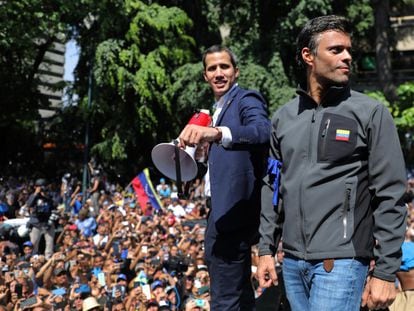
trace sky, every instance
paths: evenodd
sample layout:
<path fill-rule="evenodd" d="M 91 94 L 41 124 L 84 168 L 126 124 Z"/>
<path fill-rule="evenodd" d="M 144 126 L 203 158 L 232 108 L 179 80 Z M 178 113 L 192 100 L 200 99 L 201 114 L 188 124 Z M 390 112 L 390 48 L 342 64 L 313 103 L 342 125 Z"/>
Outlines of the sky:
<path fill-rule="evenodd" d="M 79 48 L 76 44 L 76 40 L 71 40 L 67 42 L 66 47 L 65 59 L 64 74 L 64 80 L 67 81 L 74 81 L 74 79 L 73 72 L 78 62 L 80 49 Z"/>

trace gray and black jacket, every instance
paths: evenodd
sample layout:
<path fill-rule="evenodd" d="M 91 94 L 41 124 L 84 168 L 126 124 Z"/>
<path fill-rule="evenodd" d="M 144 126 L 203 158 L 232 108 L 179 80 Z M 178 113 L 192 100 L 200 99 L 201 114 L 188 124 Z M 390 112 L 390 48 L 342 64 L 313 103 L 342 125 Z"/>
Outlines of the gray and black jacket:
<path fill-rule="evenodd" d="M 404 237 L 406 209 L 401 199 L 405 191 L 405 168 L 398 135 L 390 113 L 384 105 L 360 93 L 351 90 L 347 87 L 332 87 L 318 106 L 303 90 L 298 90 L 299 96 L 280 108 L 272 118 L 271 143 L 270 158 L 282 161 L 279 192 L 282 206 L 276 206 L 271 203 L 273 176 L 269 176 L 262 191 L 262 206 L 260 231 L 259 255 L 274 254 L 281 234 L 283 235 L 283 248 L 286 253 L 305 260 L 336 258 L 374 258 L 376 263 L 374 276 L 386 280 L 393 281 L 401 259 L 401 246 Z"/>

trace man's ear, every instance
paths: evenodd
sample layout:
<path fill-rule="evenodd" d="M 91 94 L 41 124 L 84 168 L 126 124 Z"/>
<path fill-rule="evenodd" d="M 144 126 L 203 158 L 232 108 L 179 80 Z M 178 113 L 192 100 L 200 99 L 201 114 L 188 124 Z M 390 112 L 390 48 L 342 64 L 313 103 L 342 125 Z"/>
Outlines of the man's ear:
<path fill-rule="evenodd" d="M 239 74 L 240 72 L 238 67 L 236 67 L 235 70 L 235 77 L 238 78 L 239 76 Z"/>
<path fill-rule="evenodd" d="M 206 82 L 208 82 L 208 79 L 206 75 L 205 71 L 203 71 L 203 77 Z"/>
<path fill-rule="evenodd" d="M 314 56 L 311 51 L 308 47 L 304 47 L 301 52 L 301 56 L 303 60 L 307 65 L 311 66 L 313 64 Z"/>

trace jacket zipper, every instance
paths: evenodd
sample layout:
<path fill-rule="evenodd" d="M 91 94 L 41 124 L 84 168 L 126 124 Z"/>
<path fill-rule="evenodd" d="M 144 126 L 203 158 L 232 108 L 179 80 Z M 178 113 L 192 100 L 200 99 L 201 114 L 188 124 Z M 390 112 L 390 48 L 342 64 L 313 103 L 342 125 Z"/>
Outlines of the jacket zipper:
<path fill-rule="evenodd" d="M 324 129 L 322 133 L 322 137 L 325 137 L 329 128 L 330 123 L 330 119 L 327 119 L 325 123 L 325 125 Z"/>
<path fill-rule="evenodd" d="M 344 208 L 343 213 L 344 211 L 343 218 L 343 238 L 346 239 L 347 237 L 347 228 L 348 214 L 350 210 L 350 201 L 351 189 L 347 188 L 346 190 L 345 197 Z"/>
<path fill-rule="evenodd" d="M 330 124 L 330 119 L 327 119 L 325 123 L 325 125 L 321 135 L 322 139 L 322 152 L 321 157 L 324 158 L 325 156 L 326 144 L 327 140 L 327 136 Z"/>
<path fill-rule="evenodd" d="M 305 214 L 303 210 L 303 206 L 302 202 L 303 198 L 302 192 L 303 194 L 303 181 L 301 181 L 300 188 L 300 194 L 299 192 L 300 200 L 300 205 L 299 210 L 301 222 L 301 226 L 300 230 L 304 247 L 304 258 L 306 261 L 307 257 L 307 242 L 305 233 L 304 228 L 306 228 L 305 218 Z M 315 124 L 316 120 L 316 109 L 313 109 L 311 118 L 311 122 L 309 130 L 308 151 L 308 160 L 311 165 L 312 161 L 313 151 L 313 140 L 312 138 L 313 128 Z"/>

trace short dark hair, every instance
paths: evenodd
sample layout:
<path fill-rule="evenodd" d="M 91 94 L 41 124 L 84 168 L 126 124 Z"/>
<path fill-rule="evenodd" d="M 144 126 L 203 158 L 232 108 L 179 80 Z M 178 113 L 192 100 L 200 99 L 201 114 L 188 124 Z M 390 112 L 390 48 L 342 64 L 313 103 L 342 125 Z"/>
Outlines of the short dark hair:
<path fill-rule="evenodd" d="M 304 26 L 298 36 L 297 39 L 296 57 L 297 65 L 302 69 L 307 68 L 302 58 L 301 54 L 302 48 L 308 47 L 312 54 L 316 54 L 316 52 L 318 45 L 318 35 L 326 31 L 332 30 L 342 32 L 351 35 L 352 31 L 352 26 L 350 22 L 344 17 L 335 15 L 328 15 L 314 18 L 308 21 Z"/>
<path fill-rule="evenodd" d="M 230 48 L 220 45 L 214 45 L 210 47 L 203 53 L 202 60 L 203 64 L 203 68 L 206 69 L 206 64 L 205 60 L 207 55 L 209 54 L 221 52 L 227 52 L 230 57 L 231 62 L 234 68 L 237 68 L 237 60 L 236 56 Z"/>

